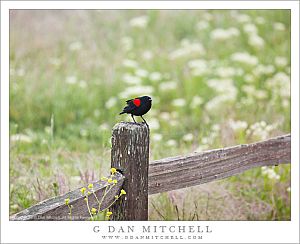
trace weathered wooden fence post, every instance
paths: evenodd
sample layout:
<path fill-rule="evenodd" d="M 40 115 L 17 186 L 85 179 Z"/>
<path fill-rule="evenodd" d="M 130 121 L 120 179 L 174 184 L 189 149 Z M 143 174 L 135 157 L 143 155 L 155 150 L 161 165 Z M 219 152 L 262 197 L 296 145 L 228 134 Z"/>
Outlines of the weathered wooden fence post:
<path fill-rule="evenodd" d="M 112 206 L 110 210 L 113 212 L 111 220 L 140 220 L 148 220 L 148 179 L 149 157 L 149 129 L 146 124 L 126 122 L 122 122 L 115 125 L 113 129 L 112 136 L 111 166 L 117 169 L 120 169 L 125 177 L 123 188 L 126 192 L 126 195 L 120 199 L 117 203 Z"/>

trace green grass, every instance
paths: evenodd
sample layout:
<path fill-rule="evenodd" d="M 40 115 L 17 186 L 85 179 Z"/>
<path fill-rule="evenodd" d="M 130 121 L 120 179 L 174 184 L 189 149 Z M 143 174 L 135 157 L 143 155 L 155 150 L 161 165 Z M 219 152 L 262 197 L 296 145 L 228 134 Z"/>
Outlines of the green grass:
<path fill-rule="evenodd" d="M 200 11 L 159 11 L 155 10 L 109 11 L 31 11 L 15 10 L 11 12 L 10 55 L 10 136 L 10 213 L 15 213 L 39 201 L 65 192 L 107 174 L 110 163 L 110 139 L 112 126 L 122 120 L 131 120 L 130 116 L 118 116 L 127 98 L 147 94 L 153 98 L 153 108 L 145 117 L 151 127 L 151 160 L 202 150 L 258 141 L 290 132 L 290 17 L 289 10 L 252 10 L 230 11 L 222 10 Z M 290 165 L 283 165 L 271 170 L 281 177 L 277 180 L 263 174 L 262 169 L 254 169 L 228 179 L 192 188 L 199 194 L 192 194 L 191 189 L 179 190 L 186 197 L 185 204 L 174 201 L 173 193 L 164 193 L 150 197 L 150 219 L 183 220 L 210 219 L 232 219 L 285 220 L 290 219 L 290 192 L 286 190 L 290 185 Z M 139 16 L 146 16 L 146 25 L 140 20 L 131 20 Z M 231 213 L 232 205 L 238 209 L 235 215 Z M 236 53 L 245 53 L 249 56 L 237 57 Z M 130 66 L 126 65 L 127 60 L 136 61 Z M 16 140 L 16 135 L 22 135 L 21 140 Z M 155 209 L 164 209 L 159 214 Z"/>

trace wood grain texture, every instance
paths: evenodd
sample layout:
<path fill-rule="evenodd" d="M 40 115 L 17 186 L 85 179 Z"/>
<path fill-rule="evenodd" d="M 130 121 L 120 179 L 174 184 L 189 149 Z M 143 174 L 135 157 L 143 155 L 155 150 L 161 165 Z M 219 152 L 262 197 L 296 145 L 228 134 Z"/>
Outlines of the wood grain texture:
<path fill-rule="evenodd" d="M 149 194 L 154 194 L 197 185 L 232 176 L 244 172 L 244 171 L 255 167 L 266 166 L 290 163 L 291 157 L 291 136 L 289 134 L 260 142 L 246 145 L 242 145 L 226 148 L 213 150 L 199 153 L 195 153 L 185 156 L 172 157 L 154 161 L 150 163 L 149 174 Z"/>
<path fill-rule="evenodd" d="M 141 123 L 121 122 L 113 127 L 112 139 L 111 166 L 121 170 L 125 178 L 123 188 L 127 193 L 124 198 L 120 199 L 120 201 L 112 206 L 111 211 L 113 212 L 111 220 L 148 220 L 148 179 L 149 157 L 149 127 Z"/>
<path fill-rule="evenodd" d="M 70 205 L 73 205 L 72 214 L 72 220 L 86 220 L 90 218 L 90 217 L 86 203 L 80 191 L 81 188 L 78 188 L 63 195 L 46 200 L 39 203 L 10 217 L 10 220 L 18 221 L 19 220 L 70 220 L 68 206 L 65 205 L 65 199 L 68 198 L 70 199 Z M 102 203 L 101 210 L 107 208 L 114 201 L 115 197 L 120 192 L 124 180 L 124 176 L 120 173 L 116 173 L 112 178 L 117 180 L 119 182 L 114 186 L 113 186 L 107 195 L 104 199 Z M 93 183 L 96 196 L 100 200 L 102 197 L 105 189 L 108 184 L 107 181 L 97 181 L 99 182 Z M 93 194 L 88 197 L 90 209 L 91 207 L 98 208 L 98 204 Z"/>

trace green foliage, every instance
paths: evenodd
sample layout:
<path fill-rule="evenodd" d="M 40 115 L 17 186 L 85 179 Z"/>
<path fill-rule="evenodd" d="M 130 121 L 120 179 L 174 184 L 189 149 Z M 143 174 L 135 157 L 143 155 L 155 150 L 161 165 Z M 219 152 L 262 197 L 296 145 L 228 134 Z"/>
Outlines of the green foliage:
<path fill-rule="evenodd" d="M 131 120 L 130 116 L 117 114 L 123 107 L 126 99 L 138 95 L 150 95 L 153 99 L 153 108 L 145 117 L 151 127 L 151 159 L 155 159 L 197 151 L 257 141 L 290 132 L 290 10 L 216 10 L 162 11 L 154 10 L 108 11 L 43 11 L 43 17 L 37 12 L 15 11 L 11 19 L 10 48 L 10 148 L 11 186 L 11 214 L 40 200 L 32 186 L 38 188 L 32 179 L 39 178 L 42 185 L 46 186 L 45 198 L 60 194 L 100 176 L 109 168 L 111 130 L 114 124 L 122 120 Z M 230 187 L 226 189 L 237 196 L 244 205 L 265 206 L 264 210 L 253 207 L 257 213 L 244 214 L 242 218 L 271 219 L 290 219 L 290 193 L 286 190 L 290 184 L 290 166 L 280 166 L 274 169 L 280 180 L 271 179 L 259 169 L 249 171 L 226 180 L 221 184 L 231 183 L 241 191 L 237 192 Z M 165 194 L 161 196 L 162 204 L 169 213 L 164 213 L 167 219 L 176 219 L 177 213 Z M 221 209 L 213 215 L 198 214 L 199 218 L 222 218 Z"/>

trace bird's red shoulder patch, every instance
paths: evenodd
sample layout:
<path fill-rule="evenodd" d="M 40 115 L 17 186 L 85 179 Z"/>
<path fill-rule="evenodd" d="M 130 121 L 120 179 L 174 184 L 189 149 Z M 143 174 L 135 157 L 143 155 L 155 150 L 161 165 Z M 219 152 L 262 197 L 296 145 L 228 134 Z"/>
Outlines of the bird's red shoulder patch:
<path fill-rule="evenodd" d="M 133 102 L 135 106 L 139 107 L 141 104 L 141 103 L 140 99 L 134 99 Z"/>

